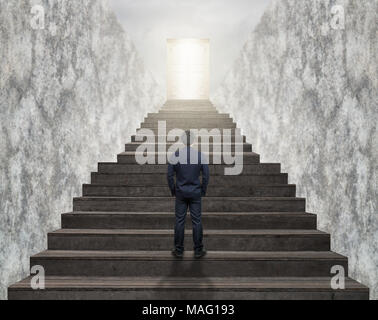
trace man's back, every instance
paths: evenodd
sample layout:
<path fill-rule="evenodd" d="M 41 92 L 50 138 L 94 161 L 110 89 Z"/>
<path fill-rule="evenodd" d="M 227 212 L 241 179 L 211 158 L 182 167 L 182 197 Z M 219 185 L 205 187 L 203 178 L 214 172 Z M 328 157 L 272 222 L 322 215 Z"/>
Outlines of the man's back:
<path fill-rule="evenodd" d="M 168 173 L 168 182 L 172 195 L 180 196 L 186 198 L 200 197 L 206 195 L 209 178 L 209 168 L 205 156 L 198 151 L 189 147 L 188 147 L 176 152 L 175 156 L 177 164 L 169 164 Z M 201 184 L 200 177 L 202 172 L 202 182 Z M 176 174 L 176 182 L 175 184 L 174 177 Z"/>

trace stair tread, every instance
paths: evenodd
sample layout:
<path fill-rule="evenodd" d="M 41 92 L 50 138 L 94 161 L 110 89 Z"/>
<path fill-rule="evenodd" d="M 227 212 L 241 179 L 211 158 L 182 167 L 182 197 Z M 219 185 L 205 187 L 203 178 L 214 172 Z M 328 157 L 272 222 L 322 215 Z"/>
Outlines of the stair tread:
<path fill-rule="evenodd" d="M 83 186 L 104 187 L 123 187 L 134 188 L 138 187 L 153 188 L 168 188 L 168 184 L 160 184 L 148 185 L 144 184 L 136 185 L 138 184 L 129 185 L 125 185 L 119 184 L 115 185 L 111 185 L 99 183 L 99 184 L 95 183 L 97 184 L 83 184 Z M 256 184 L 252 185 L 242 186 L 243 188 L 270 187 L 294 187 L 297 185 L 293 184 Z M 104 174 L 100 173 L 100 175 L 113 175 L 118 176 L 123 175 L 127 176 L 134 175 L 141 175 L 137 173 L 123 174 L 118 174 L 106 173 Z M 211 185 L 211 189 L 230 188 L 226 186 L 212 185 Z M 275 175 L 266 175 L 269 176 L 279 176 L 279 174 Z M 253 177 L 255 175 L 249 175 Z M 257 175 L 255 176 L 259 176 L 261 175 Z"/>
<path fill-rule="evenodd" d="M 208 130 L 217 129 L 221 130 L 226 129 L 235 130 L 240 129 L 234 125 L 236 124 L 228 124 L 230 125 L 225 124 L 219 125 L 221 124 L 208 125 L 204 126 L 200 124 L 194 125 L 186 125 L 186 126 L 178 124 L 168 123 L 170 124 L 167 124 L 166 130 L 179 129 L 184 129 L 189 130 L 193 129 L 197 130 L 204 129 Z M 151 129 L 158 129 L 160 125 L 156 124 L 144 123 L 136 130 Z M 165 121 L 167 120 L 162 120 Z"/>
<path fill-rule="evenodd" d="M 143 152 L 129 151 L 131 152 L 123 152 L 118 155 L 120 156 L 135 156 L 135 154 L 143 154 Z M 247 152 L 233 153 L 232 151 L 232 155 L 237 155 L 242 154 L 240 155 L 255 156 L 259 156 L 259 154 L 252 152 Z M 224 155 L 224 152 L 206 152 L 203 154 L 217 154 Z M 168 154 L 170 154 L 170 152 L 154 152 L 155 155 Z"/>
<path fill-rule="evenodd" d="M 200 262 L 201 261 L 237 261 L 266 260 L 292 261 L 315 260 L 328 260 L 344 262 L 348 259 L 347 258 L 330 251 L 308 251 L 304 252 L 300 251 L 296 252 L 292 251 L 286 252 L 272 252 L 264 251 L 260 252 L 254 251 L 209 251 L 205 257 L 200 260 L 196 260 L 193 256 L 192 252 L 185 252 L 183 260 Z M 170 251 L 93 251 L 47 250 L 32 257 L 32 258 L 45 259 L 54 259 L 95 260 L 106 260 L 110 259 L 149 261 L 176 261 Z"/>
<path fill-rule="evenodd" d="M 209 117 L 210 119 L 213 118 L 218 119 L 218 115 L 221 116 L 228 118 L 226 119 L 231 119 L 229 114 L 225 113 L 212 112 Z M 191 111 L 185 113 L 189 114 L 193 114 L 193 117 L 188 117 L 184 119 L 203 119 L 203 115 L 199 116 L 198 116 L 196 112 L 189 112 Z M 164 112 L 152 113 L 148 113 L 147 117 L 153 116 L 154 117 L 167 113 L 165 110 Z M 182 117 L 178 118 L 175 119 L 182 119 Z"/>
<path fill-rule="evenodd" d="M 147 137 L 145 136 L 152 137 L 163 137 L 167 138 L 168 134 L 163 135 L 157 134 L 153 134 L 151 135 L 147 134 L 143 134 L 142 137 Z M 231 137 L 234 138 L 235 136 L 235 134 L 236 133 L 232 132 Z M 236 135 L 236 136 L 240 136 L 244 138 L 246 138 L 246 136 L 244 135 Z M 223 135 L 223 133 L 220 134 L 222 135 L 216 135 L 218 138 L 218 136 L 222 137 Z M 136 138 L 137 134 L 135 134 L 131 136 Z M 213 135 L 205 135 L 204 137 L 210 136 L 211 137 Z M 232 128 L 232 130 L 235 130 L 239 128 L 237 128 Z M 204 128 L 207 129 L 215 129 L 213 128 Z M 141 130 L 140 128 L 136 130 Z M 171 129 L 173 129 L 172 127 Z M 230 129 L 229 127 L 228 129 Z M 177 140 L 177 137 L 176 138 Z"/>
<path fill-rule="evenodd" d="M 300 290 L 319 290 L 334 291 L 330 286 L 331 278 L 323 277 L 304 278 L 298 277 L 294 278 L 273 278 L 231 277 L 225 278 L 211 277 L 204 280 L 203 278 L 147 277 L 61 277 L 47 276 L 45 279 L 46 290 L 59 289 L 85 289 L 89 290 L 98 289 L 126 289 L 130 288 L 151 289 L 190 288 L 208 289 L 212 290 L 232 288 L 237 289 L 274 290 L 278 290 L 282 289 L 287 290 L 291 289 Z M 350 278 L 345 278 L 345 290 L 367 291 L 368 288 Z M 32 290 L 30 287 L 31 276 L 17 283 L 10 287 L 11 290 Z"/>
<path fill-rule="evenodd" d="M 107 173 L 93 172 L 91 173 L 95 175 L 110 176 L 147 176 L 152 177 L 150 176 L 157 177 L 162 177 L 162 176 L 166 177 L 167 173 L 115 173 Z M 283 177 L 289 175 L 286 173 L 263 173 L 259 174 L 255 173 L 257 174 L 244 174 L 243 177 L 259 177 L 263 176 L 272 177 Z M 222 177 L 232 179 L 230 178 L 237 179 L 239 178 L 239 176 L 232 176 L 218 175 L 214 175 L 218 177 L 220 176 Z"/>
<path fill-rule="evenodd" d="M 140 142 L 129 142 L 131 143 L 127 143 L 127 145 L 134 145 L 138 146 L 142 144 L 143 143 L 143 145 L 158 145 L 158 143 L 157 142 L 153 143 Z M 246 145 L 251 146 L 252 144 L 246 142 L 238 143 L 232 142 L 231 141 L 231 145 Z M 219 146 L 226 146 L 230 145 L 230 144 L 220 143 L 212 143 L 209 145 L 214 146 L 212 145 Z M 167 145 L 172 145 L 176 144 L 176 142 L 166 142 Z M 183 145 L 178 146 L 182 148 L 185 146 Z M 195 149 L 196 149 L 196 147 L 192 147 Z M 195 146 L 198 146 L 196 143 Z"/>
<path fill-rule="evenodd" d="M 102 165 L 106 165 L 125 166 L 137 166 L 142 167 L 149 166 L 151 167 L 156 166 L 165 167 L 168 165 L 166 164 L 147 164 L 141 165 L 137 163 L 124 164 L 116 162 L 100 162 L 97 164 Z M 254 163 L 250 164 L 243 164 L 243 166 L 259 167 L 264 166 L 280 166 L 280 164 L 278 163 Z M 218 165 L 209 164 L 209 167 L 213 167 L 220 166 Z M 222 166 L 226 167 L 228 165 L 220 165 Z"/>
<path fill-rule="evenodd" d="M 248 201 L 252 200 L 257 201 L 304 201 L 306 198 L 288 197 L 207 197 L 203 200 L 220 200 L 224 201 L 226 199 L 230 201 Z M 127 200 L 141 201 L 152 200 L 174 200 L 174 197 L 99 197 L 92 196 L 88 197 L 77 197 L 73 199 L 85 201 L 90 201 L 94 199 L 99 200 L 120 200 L 118 201 Z"/>
<path fill-rule="evenodd" d="M 303 212 L 243 212 L 203 212 L 201 216 L 250 216 L 263 215 L 272 216 L 274 215 L 279 216 L 316 216 L 315 214 Z M 85 211 L 76 211 L 74 212 L 69 212 L 64 214 L 69 215 L 136 215 L 140 216 L 141 215 L 165 215 L 174 217 L 174 212 L 109 212 L 105 211 L 101 212 L 101 211 L 97 212 Z"/>
<path fill-rule="evenodd" d="M 160 229 L 152 229 L 154 230 L 146 229 L 62 229 L 49 233 L 49 235 L 112 235 L 110 236 L 119 235 L 168 235 L 170 236 L 174 234 L 174 230 Z M 208 230 L 204 231 L 204 235 L 225 236 L 300 236 L 329 236 L 325 232 L 314 230 L 269 230 L 260 229 L 256 230 Z M 185 234 L 191 234 L 191 231 L 187 230 Z"/>

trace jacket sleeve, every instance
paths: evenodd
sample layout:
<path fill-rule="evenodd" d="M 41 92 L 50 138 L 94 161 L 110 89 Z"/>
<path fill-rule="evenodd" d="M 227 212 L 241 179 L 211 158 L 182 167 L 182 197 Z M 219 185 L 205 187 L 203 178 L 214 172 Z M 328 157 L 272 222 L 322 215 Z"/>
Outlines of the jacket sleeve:
<path fill-rule="evenodd" d="M 168 183 L 172 196 L 175 196 L 176 191 L 175 193 L 176 188 L 174 179 L 175 175 L 175 170 L 173 165 L 169 163 L 167 177 Z"/>
<path fill-rule="evenodd" d="M 202 180 L 202 196 L 206 196 L 208 186 L 210 179 L 209 165 L 206 163 L 208 163 L 205 157 L 203 156 L 201 156 L 201 162 Z"/>

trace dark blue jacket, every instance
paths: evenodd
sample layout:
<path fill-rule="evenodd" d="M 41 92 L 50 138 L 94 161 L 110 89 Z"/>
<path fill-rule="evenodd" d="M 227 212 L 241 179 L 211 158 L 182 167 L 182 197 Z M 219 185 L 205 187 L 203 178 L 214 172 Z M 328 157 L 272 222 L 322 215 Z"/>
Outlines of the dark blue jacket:
<path fill-rule="evenodd" d="M 168 175 L 167 175 L 169 187 L 173 196 L 188 198 L 192 198 L 204 196 L 205 197 L 209 181 L 209 168 L 205 156 L 200 152 L 189 147 L 177 151 L 175 155 L 178 160 L 178 164 L 172 164 L 172 158 L 168 168 Z M 201 185 L 200 177 L 202 171 L 202 183 Z M 176 175 L 176 184 L 174 178 Z"/>

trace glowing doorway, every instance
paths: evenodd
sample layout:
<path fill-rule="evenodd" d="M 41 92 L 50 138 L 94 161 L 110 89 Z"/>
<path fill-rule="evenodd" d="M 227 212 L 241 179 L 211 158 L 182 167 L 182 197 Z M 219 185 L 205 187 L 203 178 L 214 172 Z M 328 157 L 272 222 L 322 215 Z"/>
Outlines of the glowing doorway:
<path fill-rule="evenodd" d="M 205 100 L 209 99 L 209 64 L 210 46 L 209 39 L 167 39 L 167 96 L 168 100 L 192 100 Z"/>

